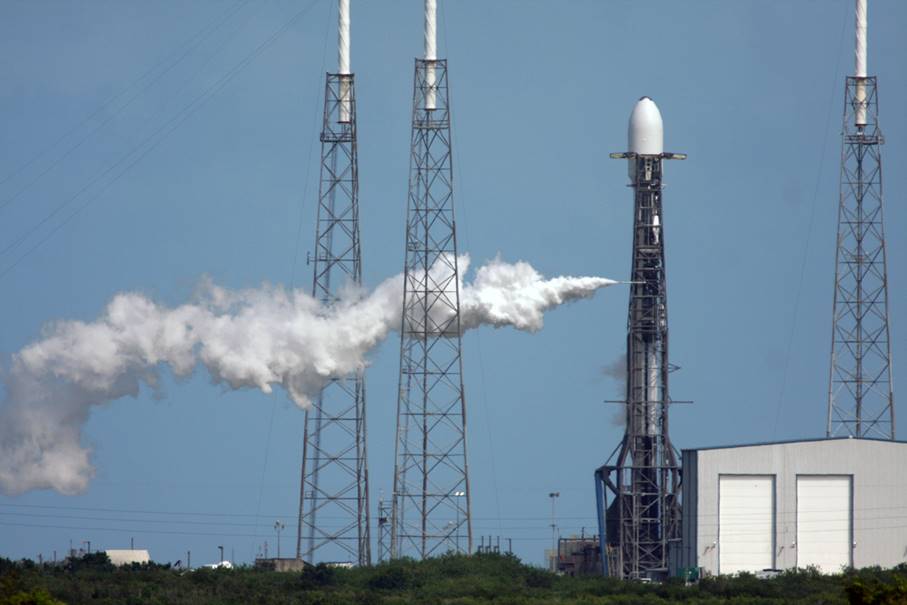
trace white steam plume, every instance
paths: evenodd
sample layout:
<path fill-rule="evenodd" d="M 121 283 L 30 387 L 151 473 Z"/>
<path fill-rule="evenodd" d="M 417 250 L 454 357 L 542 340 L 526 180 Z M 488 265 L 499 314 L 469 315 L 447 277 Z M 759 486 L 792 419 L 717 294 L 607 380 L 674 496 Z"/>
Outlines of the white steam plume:
<path fill-rule="evenodd" d="M 255 289 L 230 291 L 204 280 L 192 302 L 170 309 L 138 293 L 120 293 L 112 299 L 102 315 L 94 322 L 56 321 L 44 327 L 42 338 L 13 355 L 10 370 L 3 376 L 7 396 L 0 409 L 0 491 L 8 495 L 47 487 L 68 495 L 84 491 L 94 474 L 89 450 L 82 445 L 81 429 L 93 406 L 138 393 L 142 383 L 157 389 L 159 371 L 166 365 L 177 376 L 188 376 L 201 363 L 215 381 L 235 389 L 254 387 L 270 394 L 275 384 L 284 387 L 296 404 L 304 408 L 330 380 L 345 377 L 366 365 L 366 354 L 401 324 L 403 276 L 389 278 L 369 294 L 352 289 L 328 309 L 303 291 L 268 285 Z M 599 277 L 560 277 L 547 280 L 524 261 L 510 264 L 497 259 L 478 269 L 473 283 L 460 286 L 462 330 L 488 325 L 534 331 L 543 327 L 543 312 L 563 303 L 592 296 L 596 290 L 617 282 Z M 430 271 L 436 274 L 453 265 L 451 257 L 441 258 Z M 460 276 L 467 271 L 469 260 L 465 255 L 459 258 Z"/>

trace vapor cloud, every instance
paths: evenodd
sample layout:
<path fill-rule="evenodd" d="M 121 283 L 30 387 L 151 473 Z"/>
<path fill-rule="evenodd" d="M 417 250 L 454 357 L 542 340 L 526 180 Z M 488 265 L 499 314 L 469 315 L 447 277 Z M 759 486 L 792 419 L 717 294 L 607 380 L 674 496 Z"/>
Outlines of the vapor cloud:
<path fill-rule="evenodd" d="M 115 295 L 99 318 L 92 322 L 62 320 L 45 325 L 41 338 L 13 355 L 10 368 L 3 378 L 7 396 L 0 408 L 0 491 L 8 495 L 47 487 L 67 495 L 85 490 L 94 474 L 90 450 L 82 445 L 81 429 L 94 406 L 139 393 L 142 384 L 157 389 L 160 372 L 167 367 L 176 377 L 188 376 L 201 364 L 215 381 L 232 389 L 255 388 L 270 394 L 275 386 L 283 387 L 295 403 L 304 409 L 330 380 L 347 376 L 367 365 L 367 354 L 400 326 L 403 297 L 403 275 L 387 279 L 370 293 L 350 288 L 337 303 L 326 308 L 305 292 L 272 285 L 232 292 L 204 279 L 191 302 L 170 309 L 134 291 Z M 600 277 L 558 277 L 547 280 L 526 262 L 509 263 L 496 259 L 478 269 L 471 284 L 460 283 L 461 331 L 485 325 L 531 331 L 542 329 L 544 312 L 566 302 L 590 297 L 599 289 L 617 282 Z M 453 294 L 454 282 L 443 278 L 453 265 L 452 257 L 443 257 L 429 270 L 437 283 L 446 283 Z M 429 325 L 451 325 L 441 308 Z M 460 276 L 467 272 L 469 257 L 458 257 Z"/>

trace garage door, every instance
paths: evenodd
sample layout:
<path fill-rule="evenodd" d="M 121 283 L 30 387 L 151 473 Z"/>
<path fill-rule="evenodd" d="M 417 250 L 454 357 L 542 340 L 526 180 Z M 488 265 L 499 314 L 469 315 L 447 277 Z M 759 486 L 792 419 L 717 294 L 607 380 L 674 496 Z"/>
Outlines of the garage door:
<path fill-rule="evenodd" d="M 851 566 L 851 526 L 852 518 L 851 495 L 851 476 L 804 476 L 797 477 L 797 567 L 817 566 L 824 573 L 838 573 L 842 567 Z"/>
<path fill-rule="evenodd" d="M 724 475 L 719 478 L 719 574 L 731 574 L 743 571 L 754 572 L 774 567 L 774 476 Z"/>

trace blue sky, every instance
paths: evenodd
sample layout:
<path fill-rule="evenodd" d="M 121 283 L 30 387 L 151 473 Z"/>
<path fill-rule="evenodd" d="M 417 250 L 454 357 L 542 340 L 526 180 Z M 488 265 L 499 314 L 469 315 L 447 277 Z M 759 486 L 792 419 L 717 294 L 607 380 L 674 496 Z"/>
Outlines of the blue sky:
<path fill-rule="evenodd" d="M 843 82 L 852 69 L 852 1 L 546 2 L 440 1 L 440 52 L 449 59 L 460 248 L 479 262 L 495 257 L 529 261 L 546 275 L 583 274 L 623 279 L 629 271 L 632 215 L 625 165 L 606 156 L 625 149 L 627 118 L 637 98 L 651 95 L 664 114 L 666 150 L 689 153 L 688 161 L 668 164 L 665 212 L 672 360 L 672 396 L 696 401 L 672 410 L 672 439 L 680 447 L 820 436 L 824 434 Z M 116 291 L 138 290 L 170 305 L 184 301 L 204 274 L 231 288 L 278 282 L 311 287 L 305 252 L 312 248 L 323 74 L 334 66 L 335 1 L 276 1 L 267 3 L 177 2 L 7 2 L 0 4 L 0 180 L 0 249 L 26 236 L 21 245 L 0 254 L 0 350 L 7 356 L 33 341 L 54 318 L 93 319 Z M 156 560 L 214 561 L 220 544 L 248 562 L 266 539 L 274 550 L 273 520 L 295 521 L 303 414 L 281 393 L 227 392 L 200 372 L 188 381 L 165 380 L 165 398 L 146 393 L 96 410 L 85 431 L 99 474 L 86 493 L 70 498 L 46 491 L 0 498 L 0 556 L 37 558 L 90 539 L 93 547 L 147 546 Z M 484 329 L 466 335 L 464 349 L 475 533 L 513 538 L 514 551 L 536 564 L 550 541 L 550 491 L 559 491 L 558 524 L 565 535 L 594 527 L 593 470 L 605 460 L 622 436 L 613 404 L 619 385 L 601 370 L 619 358 L 625 346 L 627 291 L 617 286 L 549 314 L 540 334 Z M 421 52 L 421 1 L 352 2 L 352 64 L 357 78 L 364 280 L 371 286 L 402 269 L 413 57 Z M 907 113 L 905 3 L 876 0 L 870 3 L 869 72 L 879 76 L 895 382 L 905 369 L 907 226 Z M 372 356 L 368 377 L 370 470 L 374 502 L 391 488 L 398 351 L 394 336 Z M 133 158 L 129 152 L 155 132 L 167 135 L 114 181 Z M 303 14 L 269 45 L 255 51 L 301 10 Z M 295 530 L 288 528 L 281 546 L 289 554 Z"/>

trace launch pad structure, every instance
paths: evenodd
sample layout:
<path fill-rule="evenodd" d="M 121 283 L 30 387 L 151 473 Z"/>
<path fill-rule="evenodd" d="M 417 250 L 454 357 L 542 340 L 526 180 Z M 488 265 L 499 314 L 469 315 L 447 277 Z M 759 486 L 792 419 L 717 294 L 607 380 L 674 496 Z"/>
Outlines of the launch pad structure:
<path fill-rule="evenodd" d="M 627 159 L 634 196 L 633 245 L 627 340 L 627 369 L 624 438 L 607 463 L 595 472 L 596 497 L 604 574 L 626 579 L 657 578 L 668 575 L 669 544 L 680 539 L 681 510 L 680 506 L 681 472 L 679 460 L 669 437 L 668 413 L 671 402 L 668 386 L 671 367 L 669 361 L 666 269 L 665 264 L 662 198 L 664 159 L 686 159 L 684 154 L 664 153 L 662 120 L 657 107 L 648 97 L 642 97 L 635 107 L 630 121 L 629 152 L 610 154 L 613 159 Z"/>
<path fill-rule="evenodd" d="M 449 95 L 447 61 L 436 57 L 436 0 L 425 0 L 425 59 L 415 59 L 409 187 L 406 221 L 406 235 L 395 458 L 391 518 L 391 557 L 427 558 L 450 552 L 472 552 L 472 530 L 466 442 L 466 408 L 463 379 L 458 255 L 454 212 Z"/>
<path fill-rule="evenodd" d="M 360 370 L 349 376 L 329 382 L 305 414 L 296 557 L 312 564 L 320 554 L 332 561 L 344 556 L 362 566 L 371 563 L 367 457 L 366 452 L 366 406 L 364 372 Z M 361 258 L 359 225 L 357 132 L 354 75 L 349 68 L 349 0 L 339 0 L 339 73 L 326 74 L 323 120 L 320 187 L 319 191 L 313 278 L 313 296 L 327 307 L 337 301 L 340 290 L 350 284 L 361 285 Z"/>

